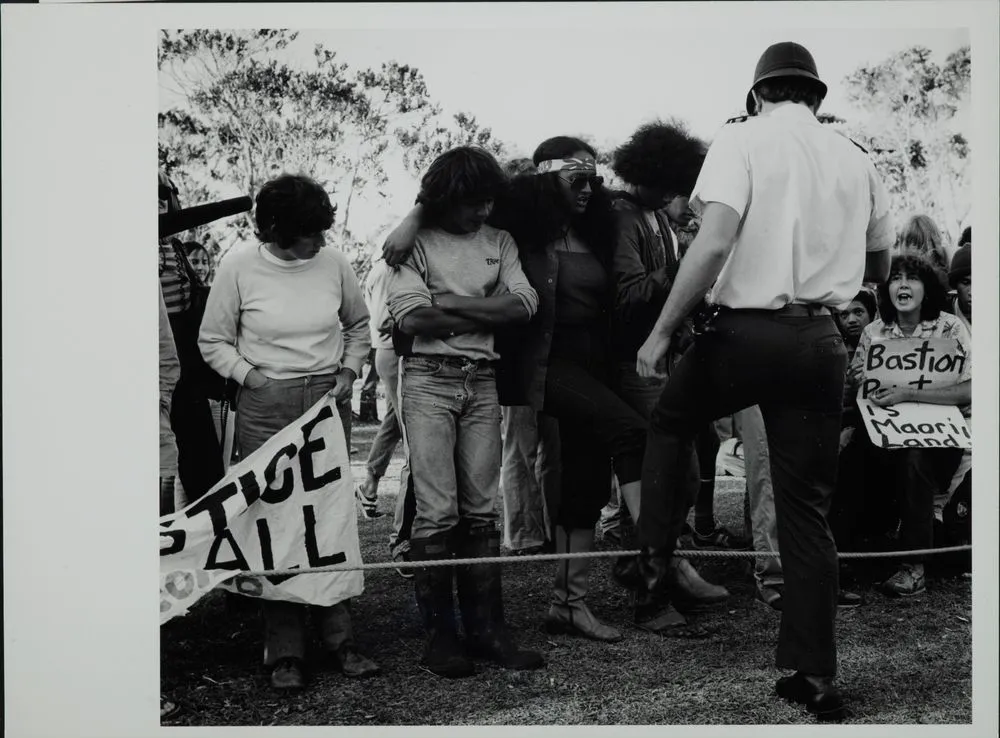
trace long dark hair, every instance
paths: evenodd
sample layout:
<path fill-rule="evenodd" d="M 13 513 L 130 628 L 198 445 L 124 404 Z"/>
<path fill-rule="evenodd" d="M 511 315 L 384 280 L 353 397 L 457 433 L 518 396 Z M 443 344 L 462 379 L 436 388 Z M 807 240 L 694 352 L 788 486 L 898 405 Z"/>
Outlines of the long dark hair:
<path fill-rule="evenodd" d="M 929 260 L 912 252 L 894 256 L 891 261 L 889 277 L 886 281 L 879 284 L 877 290 L 879 314 L 884 323 L 889 324 L 898 322 L 898 313 L 889 296 L 888 284 L 894 275 L 902 273 L 919 278 L 924 288 L 924 297 L 920 307 L 920 321 L 936 320 L 947 307 L 947 292 L 943 275 Z"/>
<path fill-rule="evenodd" d="M 564 233 L 571 226 L 591 250 L 603 261 L 610 261 L 614 240 L 614 214 L 609 193 L 601 186 L 594 188 L 586 210 L 581 214 L 572 213 L 568 208 L 557 181 L 557 174 L 538 175 L 526 172 L 513 178 L 506 194 L 497 201 L 489 222 L 494 226 L 510 232 L 520 249 L 529 250 L 541 248 Z M 596 158 L 596 152 L 593 147 L 578 138 L 559 136 L 542 142 L 531 157 L 536 166 L 542 161 L 569 157 L 580 151 L 585 151 Z"/>
<path fill-rule="evenodd" d="M 435 225 L 450 209 L 468 201 L 493 200 L 505 190 L 508 179 L 494 157 L 483 148 L 472 146 L 461 146 L 447 151 L 435 159 L 421 179 L 421 188 L 416 202 L 424 204 L 427 221 Z"/>

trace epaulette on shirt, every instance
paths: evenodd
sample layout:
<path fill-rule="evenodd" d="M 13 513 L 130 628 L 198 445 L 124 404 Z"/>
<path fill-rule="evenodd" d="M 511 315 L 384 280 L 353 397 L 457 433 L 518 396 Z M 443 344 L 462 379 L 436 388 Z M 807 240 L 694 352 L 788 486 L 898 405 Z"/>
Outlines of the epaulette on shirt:
<path fill-rule="evenodd" d="M 840 131 L 835 131 L 849 140 L 853 144 L 866 155 L 869 155 L 869 151 L 861 145 L 856 141 L 842 132 Z"/>
<path fill-rule="evenodd" d="M 744 122 L 753 117 L 747 114 L 746 115 L 742 115 L 731 118 L 725 121 L 725 125 Z M 856 141 L 840 131 L 836 131 L 838 133 L 846 138 L 866 155 L 869 155 L 869 151 Z"/>

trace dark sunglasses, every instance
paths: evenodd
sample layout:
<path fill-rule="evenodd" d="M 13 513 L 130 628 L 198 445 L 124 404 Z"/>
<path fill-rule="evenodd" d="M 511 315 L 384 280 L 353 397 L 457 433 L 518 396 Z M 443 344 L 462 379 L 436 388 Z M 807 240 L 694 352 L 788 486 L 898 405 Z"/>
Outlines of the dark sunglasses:
<path fill-rule="evenodd" d="M 595 190 L 603 184 L 604 180 L 603 176 L 581 174 L 566 180 L 572 192 L 580 192 L 589 182 L 591 190 Z"/>

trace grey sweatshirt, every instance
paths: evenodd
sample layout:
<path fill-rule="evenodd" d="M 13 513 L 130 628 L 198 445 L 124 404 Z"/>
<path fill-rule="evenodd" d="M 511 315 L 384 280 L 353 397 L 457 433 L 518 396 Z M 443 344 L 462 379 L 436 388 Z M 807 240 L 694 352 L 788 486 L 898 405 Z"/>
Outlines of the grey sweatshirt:
<path fill-rule="evenodd" d="M 418 232 L 415 246 L 406 261 L 392 274 L 388 287 L 388 308 L 396 324 L 407 314 L 418 308 L 432 306 L 432 296 L 447 294 L 468 297 L 491 297 L 513 294 L 521 300 L 530 317 L 535 314 L 539 298 L 522 271 L 515 242 L 507 232 L 485 225 L 475 233 L 459 235 L 436 229 L 423 229 Z M 450 356 L 491 360 L 497 359 L 492 332 L 484 331 L 457 335 L 445 339 L 417 336 L 412 344 L 415 355 Z"/>

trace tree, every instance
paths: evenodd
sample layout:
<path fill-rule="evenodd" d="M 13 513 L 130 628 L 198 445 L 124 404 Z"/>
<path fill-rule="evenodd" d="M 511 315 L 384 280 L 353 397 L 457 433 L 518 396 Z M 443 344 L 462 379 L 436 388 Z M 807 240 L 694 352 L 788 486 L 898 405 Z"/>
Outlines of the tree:
<path fill-rule="evenodd" d="M 490 128 L 481 126 L 475 117 L 467 113 L 459 112 L 453 116 L 451 125 L 438 124 L 415 132 L 410 132 L 400 129 L 396 129 L 396 137 L 403 150 L 403 162 L 407 169 L 417 175 L 421 174 L 434 159 L 449 149 L 465 145 L 473 145 L 482 147 L 501 160 L 506 156 L 507 148 L 502 142 L 494 138 Z"/>
<path fill-rule="evenodd" d="M 337 59 L 336 53 L 316 44 L 309 64 L 294 63 L 291 54 L 298 34 L 266 29 L 253 31 L 162 31 L 158 61 L 166 103 L 159 114 L 159 160 L 180 188 L 183 203 L 200 202 L 237 191 L 253 195 L 265 181 L 283 171 L 305 173 L 340 195 L 337 224 L 343 248 L 349 253 L 362 250 L 365 239 L 351 234 L 351 210 L 357 197 L 386 196 L 386 162 L 401 156 L 411 167 L 458 143 L 476 142 L 498 152 L 503 148 L 470 114 L 457 114 L 453 127 L 439 124 L 440 110 L 431 99 L 422 74 L 415 68 L 391 60 L 377 69 L 352 70 Z M 220 227 L 229 233 L 228 243 L 250 236 L 251 222 L 241 217 Z"/>
<path fill-rule="evenodd" d="M 971 69 L 969 47 L 965 46 L 948 56 L 942 67 L 934 63 L 928 48 L 914 47 L 894 54 L 880 64 L 861 67 L 845 79 L 848 100 L 869 115 L 863 131 L 854 126 L 854 137 L 873 153 L 873 158 L 893 198 L 895 215 L 900 220 L 911 214 L 923 213 L 929 215 L 955 244 L 971 206 L 971 186 L 969 172 L 969 142 L 957 126 L 956 115 L 967 102 Z"/>

